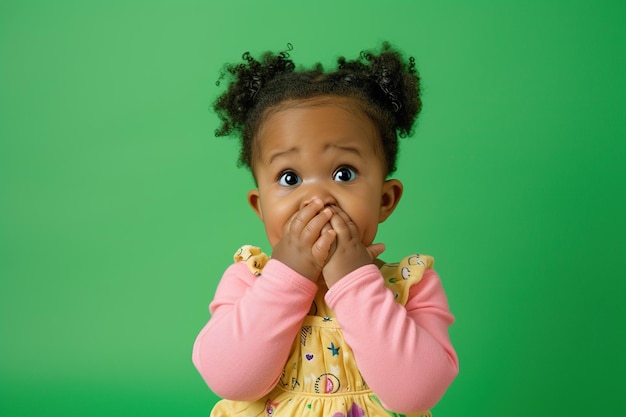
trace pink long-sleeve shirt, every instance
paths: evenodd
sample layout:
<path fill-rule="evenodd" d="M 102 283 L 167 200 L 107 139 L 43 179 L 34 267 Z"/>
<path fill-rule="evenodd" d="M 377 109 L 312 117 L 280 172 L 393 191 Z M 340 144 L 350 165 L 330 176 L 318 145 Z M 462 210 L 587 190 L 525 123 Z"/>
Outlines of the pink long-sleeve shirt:
<path fill-rule="evenodd" d="M 408 301 L 404 307 L 395 301 L 392 292 L 385 287 L 381 273 L 375 265 L 366 265 L 352 272 L 333 286 L 324 297 L 340 325 L 346 341 L 353 351 L 359 370 L 370 387 L 386 408 L 398 412 L 408 413 L 432 408 L 440 399 L 458 372 L 458 359 L 449 338 L 448 328 L 454 320 L 439 278 L 435 270 L 427 269 L 421 281 L 410 289 Z M 272 258 L 264 268 L 261 277 L 256 277 L 242 261 L 232 265 L 225 272 L 210 306 L 212 317 L 197 337 L 193 350 L 193 362 L 208 385 L 217 395 L 231 400 L 254 401 L 271 391 L 277 383 L 289 354 L 292 343 L 299 334 L 303 319 L 308 313 L 319 286 Z"/>

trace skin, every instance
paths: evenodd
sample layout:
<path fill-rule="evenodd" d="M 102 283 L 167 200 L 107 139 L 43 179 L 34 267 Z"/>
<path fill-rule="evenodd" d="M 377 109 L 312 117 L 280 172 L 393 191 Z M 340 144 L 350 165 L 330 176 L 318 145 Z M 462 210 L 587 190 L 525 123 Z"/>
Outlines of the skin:
<path fill-rule="evenodd" d="M 264 224 L 268 239 L 273 249 L 272 256 L 315 283 L 322 277 L 328 288 L 359 267 L 372 263 L 384 250 L 384 244 L 373 244 L 379 224 L 389 217 L 399 202 L 404 186 L 396 179 L 385 180 L 386 170 L 379 134 L 374 124 L 352 99 L 337 97 L 323 97 L 314 99 L 287 102 L 272 110 L 256 133 L 252 169 L 258 186 L 248 193 L 248 202 Z"/>

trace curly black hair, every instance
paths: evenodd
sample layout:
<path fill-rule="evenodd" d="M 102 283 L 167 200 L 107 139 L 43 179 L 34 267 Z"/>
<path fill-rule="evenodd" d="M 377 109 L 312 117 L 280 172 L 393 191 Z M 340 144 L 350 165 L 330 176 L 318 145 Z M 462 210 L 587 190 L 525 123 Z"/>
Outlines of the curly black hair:
<path fill-rule="evenodd" d="M 362 51 L 356 60 L 347 60 L 343 57 L 338 58 L 336 70 L 326 72 L 319 62 L 309 69 L 296 67 L 290 57 L 291 45 L 284 51 L 278 53 L 266 52 L 257 60 L 247 52 L 243 54 L 243 63 L 225 65 L 217 84 L 227 78 L 229 82 L 227 90 L 217 98 L 213 106 L 222 124 L 215 132 L 216 136 L 238 135 L 241 141 L 239 164 L 253 170 L 254 156 L 254 135 L 269 110 L 288 100 L 303 100 L 324 96 L 335 96 L 353 99 L 372 120 L 379 129 L 385 160 L 387 176 L 395 171 L 398 148 L 398 137 L 412 136 L 414 123 L 422 105 L 420 97 L 420 80 L 413 56 L 406 60 L 401 53 L 385 41 L 378 52 Z"/>

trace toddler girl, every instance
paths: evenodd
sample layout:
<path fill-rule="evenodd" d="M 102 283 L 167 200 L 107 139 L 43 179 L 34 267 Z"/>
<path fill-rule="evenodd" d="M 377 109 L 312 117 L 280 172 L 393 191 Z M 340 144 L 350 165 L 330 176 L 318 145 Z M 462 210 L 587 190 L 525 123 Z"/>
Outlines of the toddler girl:
<path fill-rule="evenodd" d="M 241 138 L 240 163 L 251 170 L 257 187 L 248 193 L 249 204 L 264 224 L 272 250 L 270 259 L 256 247 L 244 246 L 235 254 L 235 262 L 225 271 L 210 307 L 212 317 L 199 334 L 193 348 L 193 362 L 211 389 L 222 398 L 212 410 L 212 416 L 287 416 L 378 417 L 405 414 L 428 416 L 458 372 L 458 360 L 447 333 L 453 319 L 431 256 L 412 254 L 398 263 L 385 263 L 378 258 L 385 245 L 373 243 L 379 225 L 393 213 L 403 192 L 402 182 L 388 178 L 395 169 L 398 136 L 409 136 L 421 107 L 419 79 L 413 58 L 406 60 L 386 42 L 378 53 L 363 52 L 356 60 L 339 59 L 337 69 L 326 73 L 319 63 L 311 69 L 296 69 L 287 52 L 265 54 L 258 60 L 245 53 L 241 64 L 227 66 L 223 76 L 231 79 L 227 90 L 213 105 L 222 122 L 217 136 L 236 134 Z"/>

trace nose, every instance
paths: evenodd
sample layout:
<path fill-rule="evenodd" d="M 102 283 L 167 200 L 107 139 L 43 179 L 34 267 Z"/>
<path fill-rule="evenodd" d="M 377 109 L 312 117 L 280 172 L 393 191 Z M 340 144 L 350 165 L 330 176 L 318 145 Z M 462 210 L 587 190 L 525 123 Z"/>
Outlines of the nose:
<path fill-rule="evenodd" d="M 304 184 L 300 186 L 302 193 L 300 208 L 301 209 L 315 199 L 319 199 L 326 205 L 337 205 L 337 202 L 331 190 L 325 187 L 320 184 Z"/>

